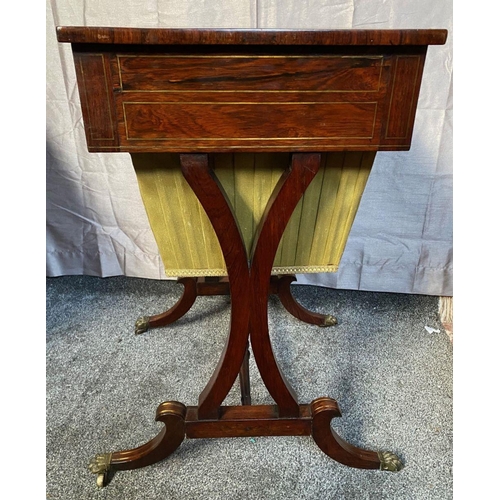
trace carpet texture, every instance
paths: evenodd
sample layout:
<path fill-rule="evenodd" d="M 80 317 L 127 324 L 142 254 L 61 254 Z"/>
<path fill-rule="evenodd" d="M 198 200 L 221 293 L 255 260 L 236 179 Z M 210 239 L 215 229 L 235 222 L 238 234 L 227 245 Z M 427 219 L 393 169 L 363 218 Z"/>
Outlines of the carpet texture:
<path fill-rule="evenodd" d="M 72 276 L 47 279 L 46 442 L 46 495 L 48 499 L 186 500 L 277 499 L 350 499 L 441 500 L 452 499 L 452 344 L 439 320 L 439 297 L 339 290 L 297 285 L 291 288 L 297 300 L 309 310 L 337 315 L 339 325 L 323 329 L 297 321 L 285 311 L 275 296 L 269 299 L 270 333 L 276 358 L 302 404 L 321 396 L 330 396 L 338 401 L 343 417 L 332 420 L 332 427 L 351 444 L 376 451 L 389 450 L 401 457 L 405 468 L 399 473 L 352 469 L 339 464 L 321 452 L 311 437 L 270 437 L 185 440 L 176 452 L 164 461 L 142 469 L 116 472 L 107 486 L 98 490 L 94 476 L 86 468 L 94 454 L 134 448 L 152 439 L 164 425 L 153 421 L 158 404 L 172 400 L 193 406 L 216 365 L 228 331 L 230 306 L 228 297 L 198 297 L 192 309 L 175 324 L 134 336 L 134 323 L 138 316 L 157 314 L 174 305 L 183 288 L 172 281 L 158 281 L 124 277 L 106 278 Z M 251 359 L 252 403 L 273 404 Z M 240 404 L 239 383 L 235 384 L 224 404 Z"/>

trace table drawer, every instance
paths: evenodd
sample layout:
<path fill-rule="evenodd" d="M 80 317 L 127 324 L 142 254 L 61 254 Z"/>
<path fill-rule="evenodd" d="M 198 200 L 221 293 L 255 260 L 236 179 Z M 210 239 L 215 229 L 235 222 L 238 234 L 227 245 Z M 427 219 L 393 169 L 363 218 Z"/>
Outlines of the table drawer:
<path fill-rule="evenodd" d="M 384 57 L 380 55 L 235 55 L 213 56 L 119 55 L 117 59 L 120 82 L 123 119 L 127 145 L 134 149 L 149 144 L 186 151 L 201 149 L 252 150 L 328 147 L 335 141 L 372 141 L 377 130 L 378 102 L 383 84 Z"/>
<path fill-rule="evenodd" d="M 256 56 L 234 55 L 232 56 L 118 56 L 118 65 L 121 84 L 123 91 L 173 91 L 178 90 L 219 91 L 299 91 L 338 92 L 342 91 L 357 92 L 375 92 L 379 90 L 382 71 L 382 56 L 336 56 L 332 55 L 300 56 Z"/>

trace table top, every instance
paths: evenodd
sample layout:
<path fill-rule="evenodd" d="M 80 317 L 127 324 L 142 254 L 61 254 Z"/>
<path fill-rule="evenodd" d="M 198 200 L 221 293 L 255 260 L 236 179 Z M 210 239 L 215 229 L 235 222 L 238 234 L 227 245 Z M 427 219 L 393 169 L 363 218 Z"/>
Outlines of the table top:
<path fill-rule="evenodd" d="M 186 29 L 152 28 L 98 27 L 57 27 L 58 42 L 110 44 L 173 45 L 207 44 L 222 45 L 324 45 L 328 46 L 343 45 L 371 46 L 384 45 L 394 46 L 409 45 L 441 45 L 446 42 L 447 30 L 443 29 L 415 29 L 359 30 L 355 29 L 335 30 L 296 30 L 274 29 Z"/>

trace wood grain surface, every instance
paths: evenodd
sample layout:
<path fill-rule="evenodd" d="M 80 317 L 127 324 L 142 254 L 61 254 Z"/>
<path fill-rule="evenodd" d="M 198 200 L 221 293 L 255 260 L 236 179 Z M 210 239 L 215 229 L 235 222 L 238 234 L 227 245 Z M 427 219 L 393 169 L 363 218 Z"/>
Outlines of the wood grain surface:
<path fill-rule="evenodd" d="M 447 31 L 442 29 L 411 29 L 389 30 L 288 30 L 266 29 L 175 29 L 153 28 L 89 27 L 57 27 L 58 42 L 112 44 L 130 44 L 153 45 L 186 44 L 231 44 L 244 45 L 248 44 L 267 45 L 420 45 L 445 44 L 447 36 Z"/>

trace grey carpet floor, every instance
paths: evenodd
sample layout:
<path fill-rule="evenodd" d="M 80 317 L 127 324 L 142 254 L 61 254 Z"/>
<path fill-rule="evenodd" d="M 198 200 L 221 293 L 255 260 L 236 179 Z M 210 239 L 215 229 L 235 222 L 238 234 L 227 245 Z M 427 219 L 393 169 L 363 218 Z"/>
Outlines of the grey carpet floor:
<path fill-rule="evenodd" d="M 452 499 L 452 346 L 438 318 L 438 297 L 339 290 L 308 286 L 293 286 L 293 294 L 305 307 L 318 312 L 335 314 L 340 321 L 336 327 L 320 328 L 299 322 L 285 311 L 275 296 L 270 298 L 270 332 L 276 357 L 302 404 L 321 396 L 335 397 L 344 416 L 333 420 L 331 426 L 351 444 L 376 451 L 389 450 L 401 456 L 405 469 L 397 473 L 352 469 L 339 464 L 322 453 L 311 437 L 268 437 L 185 440 L 178 450 L 164 461 L 142 469 L 116 472 L 107 486 L 99 490 L 86 464 L 95 454 L 133 448 L 153 438 L 164 425 L 153 421 L 157 406 L 168 399 L 194 406 L 217 362 L 228 331 L 229 309 L 228 297 L 199 297 L 190 312 L 173 325 L 134 336 L 134 322 L 139 315 L 160 313 L 175 303 L 183 288 L 174 282 L 120 277 L 106 278 L 76 276 L 47 279 L 46 424 L 46 495 L 48 499 L 117 499 L 121 500 L 190 499 L 356 499 L 438 500 Z M 252 396 L 254 404 L 273 404 L 251 360 Z M 237 383 L 224 404 L 241 403 Z M 429 334 L 426 326 L 441 330 Z"/>

